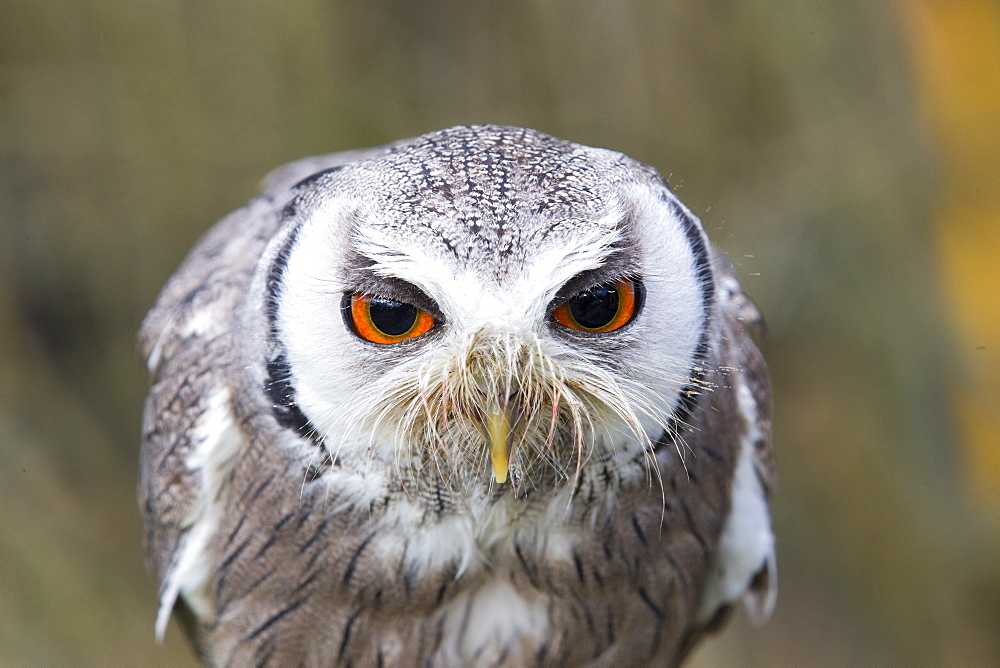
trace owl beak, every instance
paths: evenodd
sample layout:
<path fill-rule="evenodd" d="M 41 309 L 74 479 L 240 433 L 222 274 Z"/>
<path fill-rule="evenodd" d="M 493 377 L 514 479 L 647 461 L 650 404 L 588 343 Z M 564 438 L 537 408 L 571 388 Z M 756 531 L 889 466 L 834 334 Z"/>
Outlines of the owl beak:
<path fill-rule="evenodd" d="M 494 476 L 498 483 L 503 483 L 507 481 L 509 464 L 509 449 L 511 437 L 511 423 L 509 411 L 505 409 L 497 408 L 487 412 L 485 416 L 485 425 L 488 438 L 490 442 L 490 450 Z"/>

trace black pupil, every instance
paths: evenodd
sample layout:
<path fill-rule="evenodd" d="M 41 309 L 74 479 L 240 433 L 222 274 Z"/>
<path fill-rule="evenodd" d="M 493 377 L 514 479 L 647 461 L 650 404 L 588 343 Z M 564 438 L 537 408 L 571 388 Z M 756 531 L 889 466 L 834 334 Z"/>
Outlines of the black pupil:
<path fill-rule="evenodd" d="M 418 311 L 415 306 L 401 302 L 382 298 L 372 297 L 369 301 L 369 310 L 372 323 L 384 334 L 388 336 L 400 336 L 409 331 L 415 323 Z"/>
<path fill-rule="evenodd" d="M 571 299 L 569 303 L 569 309 L 578 324 L 589 329 L 597 329 L 608 325 L 614 318 L 618 311 L 619 300 L 618 293 L 613 285 L 602 285 L 584 292 Z"/>

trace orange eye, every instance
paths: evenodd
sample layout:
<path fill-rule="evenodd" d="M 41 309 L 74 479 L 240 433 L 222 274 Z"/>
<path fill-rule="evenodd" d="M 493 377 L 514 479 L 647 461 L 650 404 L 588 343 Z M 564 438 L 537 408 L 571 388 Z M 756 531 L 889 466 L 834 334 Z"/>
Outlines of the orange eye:
<path fill-rule="evenodd" d="M 553 318 L 561 325 L 574 330 L 595 334 L 609 333 L 619 329 L 632 321 L 642 306 L 644 291 L 642 284 L 637 280 L 623 278 L 610 283 L 600 285 L 580 293 L 559 305 L 553 312 Z"/>
<path fill-rule="evenodd" d="M 348 325 L 359 337 L 373 343 L 385 345 L 399 343 L 419 336 L 429 331 L 435 324 L 435 319 L 427 312 L 407 303 L 360 293 L 345 295 L 342 307 Z"/>

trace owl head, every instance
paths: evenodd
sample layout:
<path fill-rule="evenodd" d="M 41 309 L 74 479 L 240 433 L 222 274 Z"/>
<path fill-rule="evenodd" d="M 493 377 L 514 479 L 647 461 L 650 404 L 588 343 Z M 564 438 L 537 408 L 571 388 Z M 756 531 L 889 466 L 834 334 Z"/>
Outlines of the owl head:
<path fill-rule="evenodd" d="M 429 476 L 452 483 L 533 485 L 572 480 L 590 460 L 646 456 L 664 435 L 676 434 L 702 381 L 714 291 L 709 246 L 699 222 L 676 198 L 657 172 L 619 153 L 582 146 L 527 129 L 465 125 L 418 137 L 356 162 L 315 174 L 299 183 L 257 276 L 266 291 L 267 385 L 280 416 L 321 445 L 330 462 L 391 469 L 404 479 L 418 481 Z"/>

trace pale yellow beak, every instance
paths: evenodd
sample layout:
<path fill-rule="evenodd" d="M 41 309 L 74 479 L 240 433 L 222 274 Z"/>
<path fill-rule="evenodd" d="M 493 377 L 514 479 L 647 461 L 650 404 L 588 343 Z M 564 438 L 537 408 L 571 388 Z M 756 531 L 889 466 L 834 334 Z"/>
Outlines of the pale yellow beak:
<path fill-rule="evenodd" d="M 501 409 L 494 409 L 486 413 L 485 424 L 487 433 L 490 443 L 490 450 L 494 475 L 497 482 L 502 483 L 507 481 L 509 465 L 509 450 L 511 431 L 510 419 L 508 411 Z"/>

